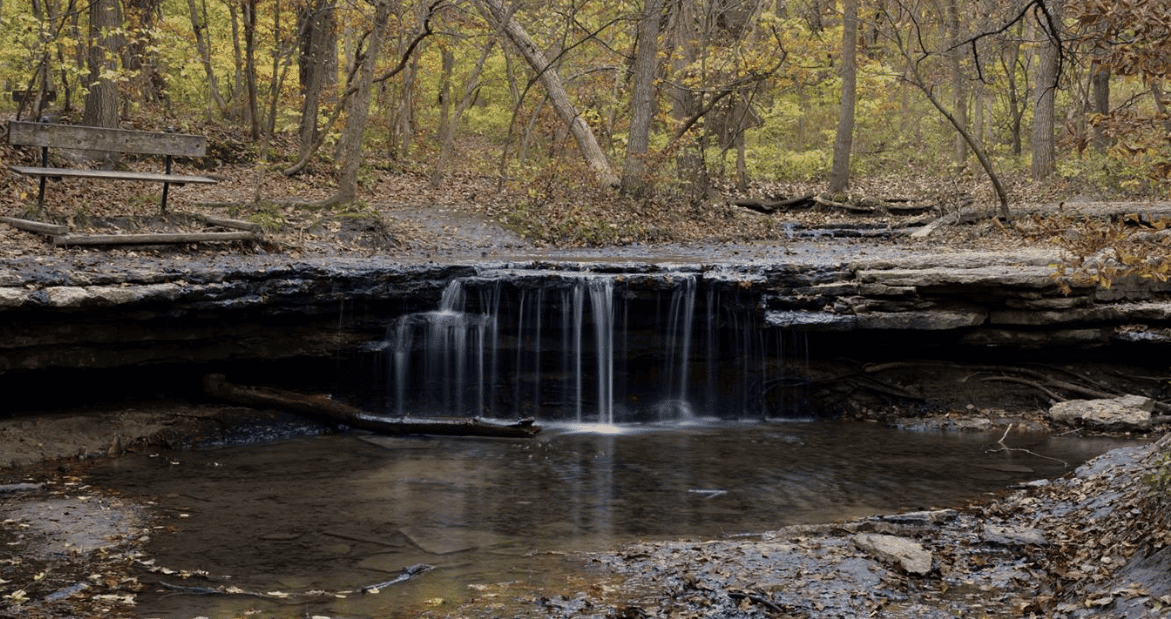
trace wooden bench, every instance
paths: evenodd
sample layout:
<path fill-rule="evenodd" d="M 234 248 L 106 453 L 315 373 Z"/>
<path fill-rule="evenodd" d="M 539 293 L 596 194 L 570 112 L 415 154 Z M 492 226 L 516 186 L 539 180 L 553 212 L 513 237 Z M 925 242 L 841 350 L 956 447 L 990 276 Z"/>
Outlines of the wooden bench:
<path fill-rule="evenodd" d="M 25 175 L 39 177 L 38 209 L 43 209 L 46 178 L 86 178 L 163 183 L 161 210 L 165 213 L 169 186 L 190 183 L 212 184 L 219 181 L 210 177 L 172 174 L 173 157 L 203 157 L 206 153 L 207 140 L 205 136 L 102 128 L 71 125 L 9 121 L 8 140 L 14 146 L 41 146 L 41 167 L 9 166 L 12 171 Z M 49 166 L 48 148 L 61 148 L 145 155 L 165 156 L 165 172 L 136 172 L 54 167 Z"/>

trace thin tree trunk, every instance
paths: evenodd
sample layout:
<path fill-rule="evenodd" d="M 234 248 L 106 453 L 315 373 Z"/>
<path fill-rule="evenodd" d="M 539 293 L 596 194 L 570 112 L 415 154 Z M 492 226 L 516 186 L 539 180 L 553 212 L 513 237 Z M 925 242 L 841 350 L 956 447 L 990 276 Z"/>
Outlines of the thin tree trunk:
<path fill-rule="evenodd" d="M 1048 39 L 1041 52 L 1035 88 L 1036 92 L 1031 147 L 1032 156 L 1031 175 L 1034 180 L 1048 179 L 1056 170 L 1055 125 L 1055 102 L 1060 60 L 1060 31 L 1052 31 L 1048 22 L 1040 30 L 1047 34 Z M 1042 0 L 1053 20 L 1052 26 L 1060 27 L 1062 1 Z"/>
<path fill-rule="evenodd" d="M 366 52 L 363 56 L 355 87 L 355 93 L 351 98 L 342 140 L 346 147 L 343 157 L 338 180 L 338 189 L 333 201 L 340 203 L 350 202 L 356 197 L 359 171 L 363 159 L 361 146 L 368 118 L 375 67 L 390 23 L 391 5 L 390 0 L 381 0 L 376 6 L 374 20 L 374 28 L 367 42 Z"/>
<path fill-rule="evenodd" d="M 558 74 L 522 27 L 509 15 L 498 0 L 479 0 L 533 69 L 538 75 L 557 114 L 568 127 L 583 157 L 594 172 L 599 182 L 607 186 L 616 187 L 620 184 L 618 176 L 614 172 L 591 129 L 573 105 Z"/>
<path fill-rule="evenodd" d="M 261 135 L 257 86 L 257 76 L 255 56 L 257 20 L 257 0 L 245 0 L 243 4 L 243 11 L 245 67 L 246 106 L 245 112 L 248 118 L 250 137 L 254 140 L 259 139 Z"/>
<path fill-rule="evenodd" d="M 849 171 L 855 120 L 856 86 L 856 57 L 858 22 L 858 0 L 845 0 L 844 5 L 841 68 L 841 98 L 837 131 L 833 148 L 833 160 L 829 180 L 829 193 L 836 194 L 845 191 L 849 184 Z"/>
<path fill-rule="evenodd" d="M 633 71 L 634 85 L 631 104 L 631 117 L 626 156 L 621 183 L 621 192 L 630 195 L 641 195 L 646 189 L 645 166 L 657 101 L 655 83 L 658 66 L 658 35 L 662 18 L 663 0 L 646 0 L 644 12 L 639 24 Z"/>
<path fill-rule="evenodd" d="M 948 27 L 951 51 L 949 55 L 949 66 L 951 75 L 953 98 L 952 110 L 956 119 L 964 128 L 970 132 L 968 109 L 968 95 L 961 62 L 961 55 L 967 51 L 959 44 L 962 39 L 959 11 L 956 0 L 948 0 L 947 10 L 948 16 Z M 961 134 L 957 133 L 954 145 L 955 158 L 957 169 L 962 170 L 967 166 L 969 153 L 967 143 Z"/>
<path fill-rule="evenodd" d="M 1091 111 L 1103 119 L 1110 114 L 1110 86 L 1111 72 L 1109 67 L 1094 63 L 1092 70 L 1091 82 L 1092 86 L 1092 104 Z M 1109 145 L 1109 140 L 1100 121 L 1092 124 L 1092 141 L 1094 149 L 1102 153 Z"/>
<path fill-rule="evenodd" d="M 206 14 L 206 0 L 203 3 L 203 15 L 202 20 L 194 0 L 188 0 L 188 5 L 193 33 L 195 37 L 197 50 L 200 62 L 204 69 L 208 83 L 209 100 L 215 105 L 217 110 L 222 114 L 226 113 L 227 105 L 220 92 L 216 75 L 212 64 L 209 44 L 206 39 L 206 34 L 208 26 Z"/>
<path fill-rule="evenodd" d="M 317 0 L 303 9 L 299 17 L 299 34 L 301 54 L 298 61 L 300 81 L 303 95 L 299 128 L 299 158 L 304 157 L 312 148 L 318 137 L 318 120 L 323 92 L 335 83 L 337 67 L 337 39 L 335 31 L 334 3 L 330 0 Z"/>

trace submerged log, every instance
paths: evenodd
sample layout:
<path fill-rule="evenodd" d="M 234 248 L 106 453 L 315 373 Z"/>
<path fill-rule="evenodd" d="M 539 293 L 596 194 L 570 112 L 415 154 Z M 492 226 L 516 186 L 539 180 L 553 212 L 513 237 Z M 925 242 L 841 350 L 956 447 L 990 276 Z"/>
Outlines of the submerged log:
<path fill-rule="evenodd" d="M 420 434 L 520 438 L 531 438 L 541 431 L 531 418 L 509 423 L 497 423 L 476 418 L 454 417 L 383 417 L 321 396 L 309 395 L 267 387 L 233 385 L 222 374 L 209 374 L 204 377 L 204 390 L 211 396 L 250 406 L 269 407 L 329 420 L 355 428 L 391 435 Z"/>

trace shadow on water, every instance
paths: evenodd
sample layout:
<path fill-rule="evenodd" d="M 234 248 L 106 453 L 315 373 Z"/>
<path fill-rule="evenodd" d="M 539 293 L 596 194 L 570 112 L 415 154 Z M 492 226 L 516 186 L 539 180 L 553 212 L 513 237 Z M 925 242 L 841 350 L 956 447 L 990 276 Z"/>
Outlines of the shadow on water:
<path fill-rule="evenodd" d="M 791 524 L 821 522 L 876 513 L 954 506 L 1017 482 L 1059 475 L 1069 469 L 1056 461 L 1018 452 L 990 453 L 1001 433 L 942 434 L 903 432 L 875 425 L 800 421 L 748 423 L 697 423 L 626 426 L 552 425 L 535 441 L 387 437 L 349 434 L 294 439 L 271 444 L 188 451 L 160 457 L 131 457 L 108 463 L 94 473 L 95 483 L 157 498 L 161 511 L 172 516 L 177 531 L 157 535 L 146 549 L 160 566 L 232 578 L 227 581 L 157 577 L 173 584 L 211 586 L 228 584 L 252 591 L 350 591 L 394 577 L 407 566 L 426 562 L 437 569 L 373 595 L 352 595 L 290 607 L 258 598 L 167 593 L 140 595 L 142 616 L 174 618 L 241 616 L 251 608 L 263 611 L 256 616 L 353 616 L 410 617 L 437 601 L 460 602 L 474 594 L 474 585 L 507 582 L 540 588 L 580 568 L 565 552 L 606 549 L 637 539 L 712 538 L 758 533 Z M 1073 465 L 1119 444 L 1114 440 L 1014 436 L 1009 442 Z"/>

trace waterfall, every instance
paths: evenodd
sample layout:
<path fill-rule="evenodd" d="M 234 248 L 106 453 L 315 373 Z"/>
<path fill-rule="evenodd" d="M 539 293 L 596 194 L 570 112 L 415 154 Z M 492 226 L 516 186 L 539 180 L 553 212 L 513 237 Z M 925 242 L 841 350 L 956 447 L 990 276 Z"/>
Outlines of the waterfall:
<path fill-rule="evenodd" d="M 694 273 L 673 273 L 661 279 L 648 278 L 634 282 L 624 276 L 590 273 L 504 271 L 452 280 L 443 291 L 436 310 L 403 315 L 389 323 L 383 345 L 385 386 L 382 399 L 388 412 L 404 416 L 538 417 L 544 421 L 605 424 L 693 419 L 698 417 L 753 418 L 768 416 L 780 397 L 767 391 L 780 367 L 781 335 L 763 328 L 749 299 L 731 285 L 716 289 Z"/>
<path fill-rule="evenodd" d="M 696 277 L 689 275 L 682 278 L 682 284 L 673 291 L 668 313 L 666 351 L 666 362 L 662 373 L 667 377 L 666 388 L 661 415 L 686 419 L 694 416 L 690 405 L 688 388 L 692 335 L 696 296 Z"/>

